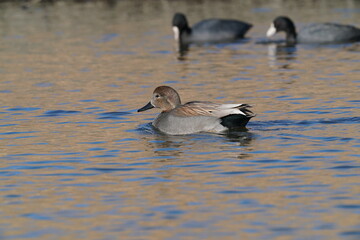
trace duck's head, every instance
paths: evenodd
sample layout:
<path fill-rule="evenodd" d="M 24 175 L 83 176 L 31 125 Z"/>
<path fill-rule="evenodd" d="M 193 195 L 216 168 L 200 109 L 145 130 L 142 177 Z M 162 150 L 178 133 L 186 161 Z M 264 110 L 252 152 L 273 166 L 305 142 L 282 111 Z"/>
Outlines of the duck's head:
<path fill-rule="evenodd" d="M 279 32 L 285 32 L 286 34 L 287 41 L 292 40 L 296 40 L 296 30 L 295 26 L 293 22 L 289 17 L 284 16 L 280 16 L 276 18 L 275 19 L 271 24 L 266 34 L 267 37 L 270 37 L 274 35 Z"/>
<path fill-rule="evenodd" d="M 190 30 L 186 17 L 183 13 L 175 13 L 175 14 L 172 21 L 172 28 L 174 33 L 174 37 L 176 41 L 180 40 L 180 37 L 183 32 L 189 32 Z"/>
<path fill-rule="evenodd" d="M 156 107 L 154 108 L 159 108 L 163 111 L 169 111 L 175 108 L 181 104 L 180 96 L 179 95 L 176 90 L 168 86 L 158 86 L 154 91 L 151 99 L 149 103 L 143 107 L 139 109 L 138 108 L 138 112 L 144 111 Z"/>

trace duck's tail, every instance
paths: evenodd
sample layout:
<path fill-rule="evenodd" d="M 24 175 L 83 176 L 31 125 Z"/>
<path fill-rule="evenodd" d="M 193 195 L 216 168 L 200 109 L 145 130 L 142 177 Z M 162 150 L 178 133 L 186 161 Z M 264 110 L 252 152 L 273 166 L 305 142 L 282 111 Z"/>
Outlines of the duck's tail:
<path fill-rule="evenodd" d="M 221 118 L 221 123 L 222 125 L 230 130 L 237 129 L 246 129 L 246 126 L 249 121 L 252 117 L 256 116 L 249 108 L 253 107 L 252 106 L 248 104 L 242 104 L 237 107 L 243 114 L 232 114 L 225 116 Z"/>

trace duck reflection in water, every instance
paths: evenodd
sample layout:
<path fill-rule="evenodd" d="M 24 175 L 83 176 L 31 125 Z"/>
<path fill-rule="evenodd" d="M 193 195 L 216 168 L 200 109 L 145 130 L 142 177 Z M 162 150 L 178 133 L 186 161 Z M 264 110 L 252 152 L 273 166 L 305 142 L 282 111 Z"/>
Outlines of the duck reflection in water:
<path fill-rule="evenodd" d="M 295 45 L 293 44 L 279 43 L 269 43 L 268 45 L 267 43 L 268 51 L 269 66 L 273 68 L 282 69 L 291 69 L 291 62 L 292 62 L 297 59 L 296 58 L 296 52 L 297 50 Z"/>
<path fill-rule="evenodd" d="M 210 134 L 206 133 L 202 134 L 180 135 L 168 135 L 161 132 L 156 129 L 150 124 L 146 124 L 146 128 L 141 126 L 140 133 L 144 132 L 144 129 L 147 128 L 146 133 L 153 132 L 153 134 L 144 134 L 142 138 L 148 151 L 154 152 L 157 156 L 168 157 L 178 157 L 183 156 L 189 152 L 196 152 L 207 153 L 224 151 L 229 152 L 229 147 L 231 147 L 231 151 L 234 151 L 235 157 L 241 159 L 243 158 L 244 153 L 238 149 L 234 148 L 234 144 L 243 147 L 251 147 L 252 142 L 255 138 L 253 133 L 249 132 L 237 132 L 235 131 L 224 135 Z M 215 144 L 217 148 L 213 148 Z"/>

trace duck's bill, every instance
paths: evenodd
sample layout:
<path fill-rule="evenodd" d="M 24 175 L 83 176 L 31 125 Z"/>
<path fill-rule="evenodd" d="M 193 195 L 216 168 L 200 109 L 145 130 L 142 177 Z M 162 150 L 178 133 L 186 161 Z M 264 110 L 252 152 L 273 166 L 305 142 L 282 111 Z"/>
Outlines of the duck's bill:
<path fill-rule="evenodd" d="M 272 23 L 269 29 L 267 30 L 266 35 L 268 37 L 273 37 L 271 36 L 275 35 L 276 31 L 276 29 L 273 23 Z"/>
<path fill-rule="evenodd" d="M 143 107 L 137 110 L 137 112 L 140 112 L 148 110 L 154 108 L 154 107 L 151 103 L 150 101 L 148 104 L 147 104 Z"/>
<path fill-rule="evenodd" d="M 178 41 L 180 37 L 180 31 L 178 27 L 174 26 L 171 28 L 173 29 L 174 37 L 175 40 Z"/>

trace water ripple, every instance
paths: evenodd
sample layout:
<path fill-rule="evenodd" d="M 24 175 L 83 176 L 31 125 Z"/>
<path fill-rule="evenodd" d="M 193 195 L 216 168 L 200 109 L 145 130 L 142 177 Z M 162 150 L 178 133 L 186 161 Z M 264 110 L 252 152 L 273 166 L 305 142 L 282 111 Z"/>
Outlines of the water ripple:
<path fill-rule="evenodd" d="M 91 171 L 108 172 L 126 171 L 130 171 L 141 170 L 138 168 L 101 168 L 95 167 L 97 168 L 84 168 L 83 170 Z"/>
<path fill-rule="evenodd" d="M 31 111 L 35 111 L 40 109 L 42 108 L 30 107 L 17 107 L 15 108 L 10 108 L 6 110 L 11 111 L 27 111 L 25 112 Z"/>
<path fill-rule="evenodd" d="M 130 112 L 107 112 L 99 114 L 100 117 L 97 119 L 128 119 L 126 118 L 121 116 L 123 116 L 131 114 Z"/>
<path fill-rule="evenodd" d="M 37 116 L 40 117 L 54 117 L 65 116 L 73 114 L 77 114 L 81 113 L 80 111 L 68 110 L 49 110 L 51 111 L 46 111 L 43 115 Z"/>
<path fill-rule="evenodd" d="M 307 126 L 319 124 L 356 124 L 360 123 L 360 117 L 342 117 L 340 118 L 335 118 L 331 119 L 327 118 L 314 119 L 310 120 L 303 120 L 299 121 L 289 120 L 282 120 L 262 121 L 253 121 L 248 125 L 255 126 L 263 126 L 267 127 L 280 126 L 295 126 L 293 127 L 300 125 L 304 126 L 305 125 Z"/>

